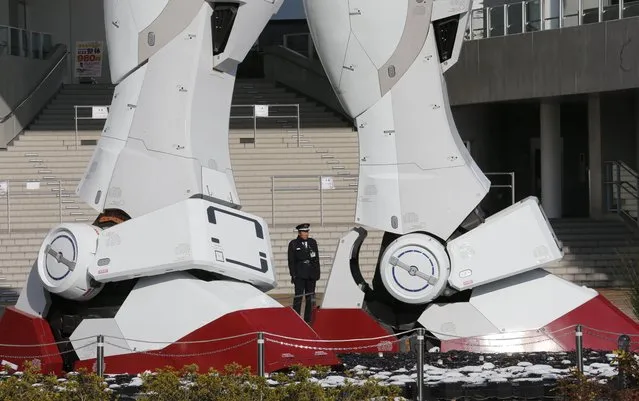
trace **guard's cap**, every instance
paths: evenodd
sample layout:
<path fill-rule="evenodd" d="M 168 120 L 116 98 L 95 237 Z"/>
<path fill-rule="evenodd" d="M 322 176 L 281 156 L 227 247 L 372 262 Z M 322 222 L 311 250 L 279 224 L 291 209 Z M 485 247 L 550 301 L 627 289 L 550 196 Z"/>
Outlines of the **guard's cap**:
<path fill-rule="evenodd" d="M 296 228 L 297 231 L 302 231 L 306 232 L 310 231 L 310 224 L 306 223 L 302 223 L 304 224 L 299 224 Z"/>

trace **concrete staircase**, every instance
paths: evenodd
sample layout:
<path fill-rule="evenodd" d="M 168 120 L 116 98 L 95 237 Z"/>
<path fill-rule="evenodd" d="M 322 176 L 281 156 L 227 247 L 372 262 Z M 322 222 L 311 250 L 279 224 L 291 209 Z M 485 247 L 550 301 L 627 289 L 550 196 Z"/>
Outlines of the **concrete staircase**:
<path fill-rule="evenodd" d="M 33 121 L 30 125 L 28 129 L 38 131 L 75 130 L 75 106 L 78 106 L 77 112 L 79 117 L 78 124 L 78 130 L 102 130 L 105 120 L 99 119 L 85 119 L 91 117 L 91 106 L 101 106 L 110 105 L 113 97 L 113 85 L 103 84 L 87 85 L 72 84 L 68 85 L 64 85 L 57 94 Z"/>
<path fill-rule="evenodd" d="M 230 127 L 236 129 L 253 129 L 253 104 L 269 105 L 269 118 L 258 118 L 256 124 L 258 129 L 279 128 L 297 129 L 298 121 L 297 116 L 299 104 L 299 125 L 304 128 L 340 128 L 351 127 L 352 124 L 325 107 L 311 100 L 264 80 L 255 80 L 241 79 L 236 82 L 233 98 Z M 56 96 L 43 110 L 30 125 L 29 130 L 36 131 L 68 131 L 75 130 L 75 106 L 78 106 L 78 129 L 82 131 L 101 130 L 104 124 L 103 119 L 91 119 L 91 106 L 102 106 L 111 104 L 114 86 L 102 84 L 88 85 L 73 84 L 63 86 Z"/>
<path fill-rule="evenodd" d="M 559 219 L 550 221 L 557 236 L 562 242 L 564 246 L 564 259 L 547 269 L 553 273 L 569 281 L 595 288 L 624 287 L 630 284 L 625 277 L 627 268 L 639 268 L 639 239 L 636 235 L 621 219 L 614 215 L 606 220 L 576 219 Z"/>

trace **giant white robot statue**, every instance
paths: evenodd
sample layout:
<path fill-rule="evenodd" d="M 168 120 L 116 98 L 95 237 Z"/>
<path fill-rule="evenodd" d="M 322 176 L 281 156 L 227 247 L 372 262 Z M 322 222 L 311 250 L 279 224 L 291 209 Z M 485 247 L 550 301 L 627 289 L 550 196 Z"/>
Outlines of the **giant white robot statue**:
<path fill-rule="evenodd" d="M 471 4 L 470 0 L 304 0 L 310 31 L 323 67 L 345 111 L 354 118 L 359 132 L 360 166 L 356 219 L 359 224 L 385 232 L 372 287 L 363 280 L 356 257 L 367 233 L 362 227 L 353 230 L 341 239 L 321 307 L 312 326 L 321 337 L 335 339 L 362 338 L 423 326 L 442 342 L 442 349 L 463 348 L 473 351 L 574 349 L 573 331 L 549 332 L 579 323 L 622 333 L 639 333 L 639 326 L 595 292 L 555 277 L 541 268 L 562 258 L 562 250 L 536 198 L 530 197 L 482 221 L 478 206 L 489 190 L 491 184 L 473 160 L 459 136 L 451 114 L 443 73 L 458 60 Z M 615 346 L 615 340 L 588 337 L 585 345 L 605 349 Z M 529 338 L 504 342 L 504 336 Z M 335 321 L 348 321 L 352 324 L 335 325 Z"/>
<path fill-rule="evenodd" d="M 570 348 L 572 343 L 550 333 L 558 326 L 578 323 L 634 334 L 638 327 L 593 291 L 569 283 L 538 269 L 562 257 L 561 249 L 536 199 L 530 197 L 476 225 L 462 224 L 486 195 L 490 184 L 464 147 L 452 120 L 442 73 L 457 60 L 470 6 L 469 0 L 304 0 L 310 27 L 323 66 L 346 111 L 355 118 L 359 132 L 361 165 L 356 223 L 386 232 L 372 288 L 360 276 L 357 254 L 367 231 L 357 227 L 340 241 L 324 300 L 311 329 L 300 317 L 263 293 L 276 285 L 268 227 L 261 218 L 242 212 L 232 176 L 228 146 L 229 113 L 236 69 L 283 0 L 104 0 L 105 18 L 112 78 L 117 85 L 104 131 L 77 193 L 101 214 L 93 225 L 61 224 L 48 234 L 16 306 L 7 309 L 0 323 L 0 344 L 34 345 L 22 348 L 0 347 L 0 354 L 12 363 L 37 358 L 47 372 L 94 366 L 96 336 L 103 334 L 107 371 L 132 373 L 163 366 L 195 363 L 204 369 L 234 362 L 255 366 L 256 332 L 266 332 L 313 341 L 319 338 L 366 338 L 421 324 L 443 341 L 444 348 L 467 347 L 454 339 L 498 336 L 505 332 L 550 329 L 541 347 Z M 310 365 L 338 363 L 334 353 L 270 341 L 265 361 L 269 372 L 298 362 Z M 380 350 L 395 348 L 375 340 Z M 346 342 L 345 347 L 358 347 L 358 343 Z"/>
<path fill-rule="evenodd" d="M 94 364 L 96 335 L 105 335 L 106 364 L 111 372 L 138 372 L 167 365 L 198 364 L 202 369 L 219 368 L 232 362 L 255 366 L 256 331 L 312 339 L 318 336 L 295 313 L 263 293 L 277 285 L 269 234 L 265 220 L 241 211 L 232 173 L 228 145 L 229 117 L 236 70 L 273 14 L 277 12 L 283 0 L 216 1 L 192 0 L 104 0 L 104 10 L 112 80 L 117 84 L 108 118 L 100 140 L 78 189 L 79 196 L 101 213 L 94 225 L 62 224 L 51 231 L 45 239 L 33 269 L 15 307 L 7 309 L 0 327 L 0 344 L 45 344 L 32 349 L 23 349 L 24 355 L 39 356 L 46 370 L 62 371 Z M 271 343 L 266 362 L 269 371 L 296 363 L 337 364 L 334 354 L 303 349 L 288 349 Z M 226 341 L 205 341 L 228 336 L 238 336 Z M 15 347 L 0 354 L 15 355 Z"/>

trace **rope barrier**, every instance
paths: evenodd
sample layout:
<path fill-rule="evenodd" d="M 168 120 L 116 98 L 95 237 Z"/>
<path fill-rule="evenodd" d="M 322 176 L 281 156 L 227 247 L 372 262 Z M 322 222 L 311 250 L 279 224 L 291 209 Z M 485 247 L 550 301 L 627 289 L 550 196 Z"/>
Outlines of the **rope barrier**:
<path fill-rule="evenodd" d="M 500 340 L 510 340 L 523 339 L 534 338 L 538 337 L 542 335 L 552 335 L 556 333 L 562 332 L 569 329 L 574 329 L 577 325 L 571 325 L 554 331 L 548 332 L 543 331 L 540 329 L 534 330 L 540 334 L 523 337 L 510 338 L 488 339 L 483 340 L 489 341 Z M 449 333 L 438 332 L 431 330 L 427 330 L 433 334 L 438 335 L 450 337 L 457 339 L 470 339 L 474 338 L 481 339 L 485 336 L 472 336 L 471 337 L 465 336 L 456 336 Z M 510 333 L 500 333 L 494 335 L 507 335 Z M 527 331 L 532 331 L 531 329 Z M 439 338 L 436 339 L 440 340 Z"/>
<path fill-rule="evenodd" d="M 4 355 L 0 355 L 0 358 L 19 359 L 35 359 L 42 358 L 53 357 L 70 353 L 75 352 L 78 350 L 90 347 L 90 346 L 94 346 L 98 343 L 95 341 L 73 349 L 50 354 L 37 355 L 33 356 L 23 356 L 25 355 L 18 356 Z"/>
<path fill-rule="evenodd" d="M 536 330 L 537 334 L 514 337 L 504 337 L 510 333 L 498 333 L 489 335 L 467 336 L 457 336 L 449 333 L 445 333 L 432 330 L 428 330 L 432 335 L 425 335 L 425 337 L 436 341 L 461 340 L 468 343 L 479 342 L 510 342 L 522 340 L 539 339 L 539 340 L 526 343 L 518 343 L 524 345 L 553 340 L 549 336 L 557 338 L 574 334 L 566 330 L 573 329 L 577 326 L 572 325 L 551 331 Z M 328 339 L 299 338 L 268 332 L 261 332 L 265 336 L 270 336 L 272 343 L 275 339 L 305 343 L 333 343 L 366 342 L 393 339 L 392 341 L 402 341 L 397 339 L 402 336 L 402 340 L 416 332 L 419 329 L 411 329 L 402 332 L 381 336 L 366 338 Z M 104 335 L 105 339 L 117 340 L 147 344 L 167 344 L 176 345 L 205 344 L 233 340 L 258 335 L 257 331 L 224 337 L 203 340 L 183 341 L 165 341 L 134 339 L 116 336 Z M 51 343 L 33 344 L 0 344 L 0 348 L 4 347 L 11 348 L 28 348 L 54 346 L 95 339 L 95 335 L 72 340 L 65 340 Z M 581 326 L 585 329 L 584 334 L 613 342 L 617 342 L 617 337 L 625 334 L 593 328 L 588 326 Z M 626 334 L 630 337 L 639 337 L 639 334 Z M 614 339 L 600 334 L 615 335 Z M 485 338 L 492 335 L 501 336 L 497 338 Z M 446 338 L 435 337 L 438 335 Z M 86 346 L 75 348 L 80 349 Z M 539 337 L 548 337 L 542 339 Z"/>
<path fill-rule="evenodd" d="M 265 338 L 265 341 L 293 348 L 305 349 L 319 351 L 330 351 L 334 352 L 345 351 L 354 351 L 367 349 L 374 348 L 378 349 L 384 347 L 385 349 L 390 345 L 403 341 L 398 339 L 391 341 L 387 341 L 382 343 L 372 344 L 354 347 L 317 347 L 306 345 L 294 344 L 272 339 L 268 338 Z"/>
<path fill-rule="evenodd" d="M 574 329 L 577 325 L 571 325 L 557 330 L 546 332 L 537 330 L 538 334 L 515 337 L 504 337 L 510 333 L 498 333 L 493 335 L 503 336 L 499 338 L 485 338 L 490 335 L 470 336 L 457 336 L 452 334 L 429 330 L 431 334 L 449 337 L 443 339 L 438 337 L 426 335 L 427 338 L 438 341 L 449 340 L 481 341 L 485 342 L 508 341 L 535 339 L 544 336 L 550 336 L 561 337 L 556 335 L 570 329 Z M 306 343 L 334 343 L 357 342 L 375 341 L 393 338 L 394 337 L 404 337 L 416 332 L 417 328 L 401 332 L 382 336 L 366 338 L 332 339 L 327 339 L 299 338 L 268 332 L 263 332 L 264 335 L 284 340 Z M 203 344 L 226 341 L 252 336 L 256 336 L 258 332 L 247 333 L 224 337 L 203 340 L 183 341 L 157 341 L 127 338 L 118 336 L 104 335 L 105 339 L 119 340 L 123 341 L 147 344 L 171 344 L 180 345 Z M 54 346 L 95 339 L 95 335 L 71 340 L 67 340 L 49 343 L 35 344 L 0 344 L 0 348 L 4 347 L 11 348 L 30 348 L 50 346 Z M 582 327 L 591 331 L 584 331 L 584 334 L 610 341 L 616 342 L 618 336 L 625 334 L 591 328 L 587 326 Z M 605 337 L 596 333 L 607 334 L 617 336 L 614 338 Z M 628 336 L 635 337 L 639 336 L 639 334 L 629 334 Z M 564 334 L 573 334 L 570 332 Z"/>
<path fill-rule="evenodd" d="M 523 342 L 515 342 L 511 344 L 481 344 L 470 341 L 469 342 L 463 341 L 461 345 L 472 347 L 485 347 L 502 348 L 516 346 L 523 346 L 537 344 L 550 341 L 554 341 L 560 338 L 568 336 L 574 336 L 574 333 L 564 333 L 564 334 L 557 336 L 553 338 L 549 337 L 535 341 Z M 439 340 L 438 338 L 430 336 L 424 336 L 428 338 Z M 514 341 L 519 339 L 512 338 L 514 339 L 501 339 L 506 340 Z M 477 339 L 484 341 L 494 341 L 489 339 Z M 466 338 L 462 339 L 466 341 Z"/>
<path fill-rule="evenodd" d="M 245 346 L 250 344 L 255 343 L 255 339 L 250 340 L 236 345 L 231 346 L 218 350 L 197 353 L 185 354 L 170 354 L 154 352 L 132 350 L 126 347 L 106 341 L 104 343 L 120 349 L 138 354 L 143 354 L 153 356 L 157 356 L 173 358 L 182 357 L 193 357 L 211 355 L 219 353 L 225 352 Z"/>
<path fill-rule="evenodd" d="M 581 326 L 585 329 L 589 329 L 600 333 L 616 335 L 617 336 L 626 335 L 630 337 L 639 337 L 639 334 L 632 334 L 620 333 L 593 328 L 588 326 L 583 325 Z"/>
<path fill-rule="evenodd" d="M 250 336 L 254 336 L 258 334 L 258 332 L 252 332 L 248 333 L 231 336 L 213 339 L 202 340 L 186 341 L 156 341 L 140 340 L 121 337 L 115 336 L 104 335 L 105 339 L 108 338 L 117 340 L 121 340 L 129 342 L 134 342 L 150 344 L 174 344 L 178 345 L 199 344 L 218 342 L 236 339 L 245 337 Z"/>
<path fill-rule="evenodd" d="M 67 344 L 72 342 L 83 341 L 93 339 L 95 339 L 95 336 L 86 337 L 70 340 L 65 340 L 51 343 L 33 344 L 23 345 L 25 344 L 0 344 L 0 348 L 4 347 L 11 348 L 31 348 L 36 347 L 55 346 L 63 344 Z"/>
<path fill-rule="evenodd" d="M 412 329 L 407 331 L 406 331 L 395 334 L 391 334 L 383 336 L 369 338 L 347 339 L 336 340 L 314 339 L 306 339 L 290 337 L 267 332 L 263 332 L 265 336 L 270 336 L 291 341 L 308 342 L 327 343 L 350 342 L 354 342 L 373 341 L 406 335 L 414 332 L 418 329 Z"/>

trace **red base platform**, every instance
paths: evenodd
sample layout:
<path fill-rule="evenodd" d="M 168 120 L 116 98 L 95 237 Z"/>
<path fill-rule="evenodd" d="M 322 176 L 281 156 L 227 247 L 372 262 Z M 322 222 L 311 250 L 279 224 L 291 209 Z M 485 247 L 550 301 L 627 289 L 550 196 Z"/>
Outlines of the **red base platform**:
<path fill-rule="evenodd" d="M 474 352 L 508 352 L 507 347 L 512 349 L 522 348 L 527 351 L 574 351 L 576 347 L 576 325 L 582 325 L 583 339 L 583 348 L 611 351 L 618 348 L 618 339 L 621 334 L 632 335 L 639 335 L 639 324 L 622 312 L 602 295 L 597 295 L 596 297 L 547 325 L 539 330 L 518 333 L 518 339 L 506 340 L 489 336 L 458 339 L 442 341 L 441 348 L 442 352 L 454 350 L 462 350 Z M 631 351 L 639 350 L 639 344 L 631 341 Z"/>
<path fill-rule="evenodd" d="M 289 308 L 268 308 L 240 311 L 228 314 L 187 335 L 163 349 L 105 357 L 105 372 L 134 374 L 169 366 L 177 368 L 192 364 L 198 365 L 201 373 L 213 368 L 221 372 L 227 364 L 236 363 L 246 367 L 250 367 L 253 373 L 257 373 L 257 334 L 219 341 L 206 341 L 214 339 L 230 337 L 257 332 L 272 333 L 278 336 L 306 339 L 305 345 L 322 346 L 312 341 L 319 339 L 316 333 L 307 325 Z M 0 347 L 0 355 L 7 355 L 1 359 L 23 366 L 25 360 L 39 359 L 44 373 L 52 372 L 58 375 L 62 374 L 62 359 L 56 346 L 48 323 L 43 319 L 25 314 L 11 307 L 7 309 L 0 323 L 0 344 L 49 344 L 26 348 Z M 268 373 L 299 364 L 307 366 L 332 366 L 340 363 L 334 353 L 301 347 L 285 345 L 270 341 L 271 336 L 265 335 L 265 368 Z M 84 368 L 94 371 L 96 359 L 75 362 L 74 369 Z M 37 358 L 42 355 L 49 356 Z"/>
<path fill-rule="evenodd" d="M 53 373 L 61 375 L 63 366 L 63 362 L 48 322 L 41 318 L 24 313 L 11 306 L 6 308 L 0 322 L 0 359 L 18 365 L 18 370 L 23 370 L 25 362 L 30 362 L 39 366 L 43 373 Z M 21 347 L 9 347 L 5 345 L 18 345 Z"/>
<path fill-rule="evenodd" d="M 327 342 L 324 347 L 340 348 L 336 353 L 367 353 L 390 352 L 398 352 L 399 348 L 396 337 L 362 309 L 316 309 L 313 319 L 312 326 L 319 337 L 325 340 L 362 339 L 385 337 L 380 339 L 336 342 Z"/>

